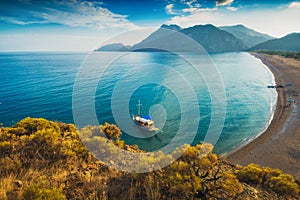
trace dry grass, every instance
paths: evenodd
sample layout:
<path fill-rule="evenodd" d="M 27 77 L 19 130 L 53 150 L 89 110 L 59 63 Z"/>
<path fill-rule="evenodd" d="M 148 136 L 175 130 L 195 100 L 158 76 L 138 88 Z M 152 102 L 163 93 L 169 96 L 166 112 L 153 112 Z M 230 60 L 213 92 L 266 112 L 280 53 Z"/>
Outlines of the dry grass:
<path fill-rule="evenodd" d="M 0 147 L 0 163 L 2 167 L 0 169 L 0 200 L 21 199 L 83 199 L 94 200 L 101 199 L 105 200 L 110 199 L 124 199 L 128 200 L 149 199 L 197 199 L 199 195 L 208 199 L 225 198 L 229 199 L 236 198 L 241 195 L 247 199 L 249 196 L 247 187 L 240 183 L 235 174 L 236 170 L 244 169 L 241 167 L 239 168 L 219 158 L 210 152 L 204 157 L 199 158 L 199 154 L 205 147 L 212 146 L 207 144 L 200 144 L 195 147 L 187 146 L 188 150 L 184 152 L 181 158 L 169 166 L 155 172 L 140 174 L 133 174 L 117 171 L 107 167 L 102 163 L 94 158 L 90 153 L 86 153 L 75 133 L 77 131 L 68 125 L 60 123 L 60 128 L 64 130 L 60 137 L 51 137 L 57 135 L 57 126 L 44 120 L 26 119 L 26 125 L 32 128 L 31 121 L 41 127 L 48 124 L 49 134 L 45 136 L 47 140 L 37 134 L 33 133 L 26 135 L 29 131 L 20 129 L 0 129 L 0 141 L 9 141 L 9 145 Z M 22 135 L 16 137 L 10 133 L 16 130 Z M 281 199 L 273 196 L 264 195 L 267 197 L 262 199 Z M 73 134 L 65 134 L 71 130 Z M 69 143 L 72 142 L 72 145 L 64 145 Z M 39 150 L 37 154 L 37 147 Z"/>
<path fill-rule="evenodd" d="M 0 177 L 0 199 L 8 199 L 7 193 L 11 192 L 15 190 L 15 182 L 16 178 L 14 174 L 9 174 L 8 176 Z"/>

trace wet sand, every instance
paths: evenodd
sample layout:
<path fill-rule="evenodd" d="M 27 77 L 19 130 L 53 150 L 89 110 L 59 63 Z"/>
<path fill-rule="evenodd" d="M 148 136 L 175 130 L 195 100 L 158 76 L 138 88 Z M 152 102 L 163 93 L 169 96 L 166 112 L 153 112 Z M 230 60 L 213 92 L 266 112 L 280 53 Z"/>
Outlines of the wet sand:
<path fill-rule="evenodd" d="M 276 85 L 282 85 L 293 84 L 290 86 L 276 89 L 278 93 L 278 101 L 272 122 L 266 131 L 258 137 L 246 145 L 239 148 L 227 154 L 227 159 L 237 164 L 246 165 L 250 163 L 255 163 L 264 166 L 281 169 L 283 172 L 292 174 L 300 181 L 300 99 L 300 61 L 279 56 L 252 53 L 253 55 L 261 60 L 264 64 L 268 66 L 275 76 Z M 295 100 L 295 103 L 287 101 L 290 99 Z"/>

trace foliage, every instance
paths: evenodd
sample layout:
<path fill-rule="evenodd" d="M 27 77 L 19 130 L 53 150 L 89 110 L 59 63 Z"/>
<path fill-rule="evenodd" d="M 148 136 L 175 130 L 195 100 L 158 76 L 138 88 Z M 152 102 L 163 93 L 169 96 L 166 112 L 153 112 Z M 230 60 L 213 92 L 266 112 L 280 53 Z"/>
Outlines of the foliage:
<path fill-rule="evenodd" d="M 259 165 L 253 164 L 249 164 L 249 165 L 238 171 L 237 176 L 240 181 L 248 183 L 257 185 L 261 185 L 262 187 L 266 187 L 271 189 L 277 193 L 284 195 L 298 196 L 300 191 L 299 185 L 296 182 L 294 178 L 290 175 L 282 173 L 281 171 L 277 169 L 273 169 L 266 167 L 260 167 Z"/>
<path fill-rule="evenodd" d="M 175 196 L 179 198 L 179 199 L 192 197 L 200 191 L 202 190 L 202 181 L 201 177 L 196 175 L 195 171 L 190 167 L 188 163 L 181 161 L 177 161 L 179 162 L 174 162 L 171 166 L 167 167 L 164 172 L 164 179 L 166 183 L 166 185 L 162 184 L 163 187 L 165 187 L 164 190 L 168 191 L 167 193 L 170 197 Z"/>
<path fill-rule="evenodd" d="M 13 126 L 0 128 L 0 199 L 175 199 L 248 199 L 245 183 L 271 189 L 280 195 L 288 195 L 297 196 L 299 192 L 299 187 L 292 176 L 283 173 L 279 170 L 264 168 L 254 164 L 238 168 L 212 153 L 213 146 L 205 143 L 194 146 L 186 145 L 176 149 L 172 154 L 165 154 L 161 152 L 148 152 L 145 157 L 138 160 L 134 157 L 125 160 L 117 153 L 121 150 L 136 153 L 146 153 L 134 145 L 127 145 L 120 139 L 121 131 L 116 125 L 108 124 L 97 126 L 88 126 L 79 130 L 72 124 L 67 124 L 59 122 L 54 122 L 39 118 L 26 118 Z M 103 160 L 99 161 L 93 157 L 100 154 L 105 159 L 113 155 L 116 161 L 105 160 L 106 163 L 128 166 L 133 164 L 141 170 L 152 170 L 154 166 L 164 165 L 168 163 L 173 163 L 164 168 L 148 173 L 127 173 L 117 171 L 104 165 Z M 92 155 L 81 142 L 81 139 L 90 150 L 94 150 Z"/>
<path fill-rule="evenodd" d="M 274 176 L 270 178 L 269 186 L 276 192 L 280 194 L 287 195 L 298 196 L 300 191 L 299 186 L 291 175 L 285 174 L 281 174 L 278 176 Z"/>
<path fill-rule="evenodd" d="M 195 146 L 186 145 L 176 151 L 184 149 L 184 153 L 179 159 L 169 166 L 164 169 L 162 178 L 163 182 L 160 184 L 169 196 L 166 197 L 171 199 L 174 195 L 180 199 L 198 198 L 202 199 L 219 198 L 235 198 L 243 191 L 243 187 L 239 182 L 234 173 L 223 167 L 227 165 L 218 159 L 217 155 L 211 153 L 212 149 L 212 145 L 208 144 L 199 144 Z"/>
<path fill-rule="evenodd" d="M 8 128 L 0 128 L 0 158 L 4 159 L 6 164 L 3 169 L 15 167 L 14 171 L 18 170 L 27 169 L 36 164 L 41 168 L 53 164 L 57 161 L 64 159 L 68 157 L 79 156 L 86 157 L 88 152 L 79 139 L 74 125 L 69 125 L 65 124 L 63 128 L 58 125 L 62 125 L 61 124 L 38 118 L 27 118 L 17 123 L 15 126 Z M 0 168 L 0 174 L 2 171 Z"/>
<path fill-rule="evenodd" d="M 105 123 L 105 125 L 100 125 L 100 128 L 103 133 L 104 131 L 104 133 L 108 139 L 119 139 L 119 137 L 121 134 L 121 130 L 117 126 L 113 124 Z"/>
<path fill-rule="evenodd" d="M 32 185 L 25 189 L 22 196 L 23 199 L 38 200 L 65 200 L 66 198 L 62 192 L 62 190 L 63 189 L 54 187 L 55 188 L 45 188 L 40 184 L 34 184 L 36 185 Z"/>
<path fill-rule="evenodd" d="M 12 148 L 12 146 L 10 142 L 8 141 L 1 141 L 0 144 L 0 155 L 4 155 L 6 152 L 10 152 Z"/>
<path fill-rule="evenodd" d="M 53 137 L 54 135 L 58 137 L 60 133 L 60 130 L 58 125 L 54 122 L 52 122 L 42 118 L 29 118 L 29 117 L 22 120 L 16 124 L 10 132 L 20 136 L 23 135 L 30 135 L 39 131 L 45 130 L 46 131 L 50 131 L 54 133 Z"/>
<path fill-rule="evenodd" d="M 258 50 L 254 52 L 261 53 L 272 55 L 279 55 L 287 58 L 291 58 L 295 59 L 300 60 L 300 52 L 294 52 L 284 51 L 280 51 L 264 50 Z"/>

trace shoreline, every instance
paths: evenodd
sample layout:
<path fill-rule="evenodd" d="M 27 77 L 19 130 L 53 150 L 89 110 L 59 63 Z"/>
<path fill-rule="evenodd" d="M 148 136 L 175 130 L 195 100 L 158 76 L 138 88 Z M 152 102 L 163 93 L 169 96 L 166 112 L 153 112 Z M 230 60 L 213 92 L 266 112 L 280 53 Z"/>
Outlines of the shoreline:
<path fill-rule="evenodd" d="M 299 99 L 299 96 L 297 98 L 296 104 L 287 102 L 287 100 L 290 96 L 299 94 L 300 80 L 296 80 L 300 75 L 300 61 L 295 63 L 291 63 L 291 59 L 263 54 L 252 53 L 250 54 L 259 59 L 270 69 L 274 76 L 276 85 L 285 85 L 289 83 L 293 83 L 293 87 L 289 88 L 276 88 L 278 94 L 276 107 L 271 122 L 266 130 L 255 138 L 247 143 L 236 148 L 225 155 L 226 158 L 236 164 L 247 165 L 251 163 L 255 163 L 264 166 L 281 169 L 284 173 L 290 173 L 298 179 L 300 179 L 300 121 L 299 106 L 297 103 Z"/>
<path fill-rule="evenodd" d="M 275 123 L 282 117 L 284 110 L 283 106 L 284 102 L 284 95 L 283 91 L 277 88 L 276 91 L 278 95 L 277 97 L 277 101 L 275 106 L 274 111 L 271 117 L 268 125 L 265 129 L 265 130 L 261 132 L 255 137 L 252 137 L 254 138 L 245 142 L 245 143 L 238 146 L 234 149 L 226 153 L 225 156 L 229 158 L 232 156 L 233 156 L 244 148 L 248 145 L 253 142 L 257 142 L 258 138 L 262 137 L 267 134 L 269 133 L 270 135 L 270 132 Z M 264 65 L 270 70 L 274 77 L 275 83 L 277 85 L 282 85 L 282 81 L 276 71 L 272 65 L 268 65 L 268 64 L 264 62 L 264 58 L 259 56 L 261 56 L 261 55 L 253 53 L 250 53 L 251 55 L 260 60 L 261 60 Z M 266 136 L 264 136 L 264 137 L 268 137 Z"/>

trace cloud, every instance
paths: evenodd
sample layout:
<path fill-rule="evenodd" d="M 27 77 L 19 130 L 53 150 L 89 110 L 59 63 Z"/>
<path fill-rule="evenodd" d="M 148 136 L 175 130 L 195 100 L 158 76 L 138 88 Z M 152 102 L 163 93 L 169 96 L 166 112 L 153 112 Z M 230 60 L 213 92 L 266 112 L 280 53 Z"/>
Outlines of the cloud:
<path fill-rule="evenodd" d="M 291 8 L 300 8 L 300 2 L 291 2 L 288 7 Z"/>
<path fill-rule="evenodd" d="M 177 16 L 174 17 L 167 23 L 172 24 L 178 24 L 178 25 L 183 27 L 187 27 L 198 24 L 203 24 L 212 23 L 216 21 L 219 17 L 220 13 L 218 13 L 218 9 L 216 8 L 210 8 L 212 9 L 206 8 L 186 8 L 188 9 L 184 9 L 183 12 L 188 13 L 189 11 L 189 15 L 185 15 Z"/>
<path fill-rule="evenodd" d="M 25 25 L 29 23 L 27 22 L 23 22 L 25 21 L 20 20 L 17 18 L 12 17 L 0 16 L 0 21 L 4 21 L 12 24 Z"/>
<path fill-rule="evenodd" d="M 173 11 L 174 5 L 175 4 L 168 4 L 165 8 L 165 9 L 167 13 L 168 14 L 173 15 L 177 13 Z"/>
<path fill-rule="evenodd" d="M 234 1 L 235 0 L 215 0 L 216 2 L 216 6 L 224 6 L 232 4 Z"/>
<path fill-rule="evenodd" d="M 239 9 L 235 7 L 227 7 L 225 8 L 231 11 L 237 11 Z"/>
<path fill-rule="evenodd" d="M 182 10 L 184 14 L 185 13 L 191 13 L 193 15 L 201 13 L 205 13 L 208 14 L 210 12 L 218 10 L 217 8 L 198 8 L 190 7 L 192 8 L 187 8 Z"/>
<path fill-rule="evenodd" d="M 276 6 L 278 7 L 244 10 L 246 9 L 241 8 L 234 12 L 227 9 L 227 7 L 218 7 L 214 9 L 208 10 L 201 9 L 194 11 L 191 13 L 186 13 L 186 15 L 176 16 L 166 23 L 172 24 L 176 24 L 182 27 L 188 27 L 200 24 L 213 24 L 217 26 L 227 26 L 231 25 L 242 24 L 250 28 L 260 32 L 269 34 L 276 37 L 282 37 L 290 33 L 295 32 L 300 32 L 299 13 L 299 9 L 291 9 L 286 6 Z M 275 16 L 276 20 L 273 20 Z"/>
<path fill-rule="evenodd" d="M 197 11 L 198 9 L 199 8 L 195 8 L 192 7 L 188 8 L 182 9 L 182 12 L 185 13 L 193 13 Z"/>
<path fill-rule="evenodd" d="M 216 20 L 216 14 L 218 9 L 217 7 L 211 8 L 202 8 L 200 4 L 199 4 L 197 0 L 180 0 L 181 4 L 183 4 L 187 7 L 177 11 L 177 15 L 171 18 L 167 23 L 172 24 L 178 24 L 179 26 L 186 27 L 191 26 L 197 24 L 206 23 L 204 24 L 211 23 Z"/>
<path fill-rule="evenodd" d="M 197 0 L 180 0 L 181 4 L 186 5 L 190 8 L 200 8 L 201 7 L 201 3 L 200 5 Z"/>
<path fill-rule="evenodd" d="M 196 0 L 192 0 L 190 1 L 184 1 L 183 3 L 189 6 L 189 7 L 193 7 L 193 4 L 197 2 Z"/>
<path fill-rule="evenodd" d="M 16 10 L 12 10 L 9 12 L 4 12 L 7 14 L 1 14 L 0 20 L 5 21 L 11 23 L 23 25 L 28 24 L 42 24 L 53 23 L 65 25 L 72 27 L 87 27 L 99 30 L 106 28 L 114 28 L 131 29 L 137 27 L 128 20 L 126 15 L 122 15 L 116 14 L 110 11 L 106 8 L 102 7 L 102 3 L 98 2 L 94 2 L 83 0 L 77 0 L 63 1 L 59 0 L 45 1 L 32 1 L 28 0 L 25 2 L 16 2 Z M 19 13 L 16 12 L 17 9 Z"/>

